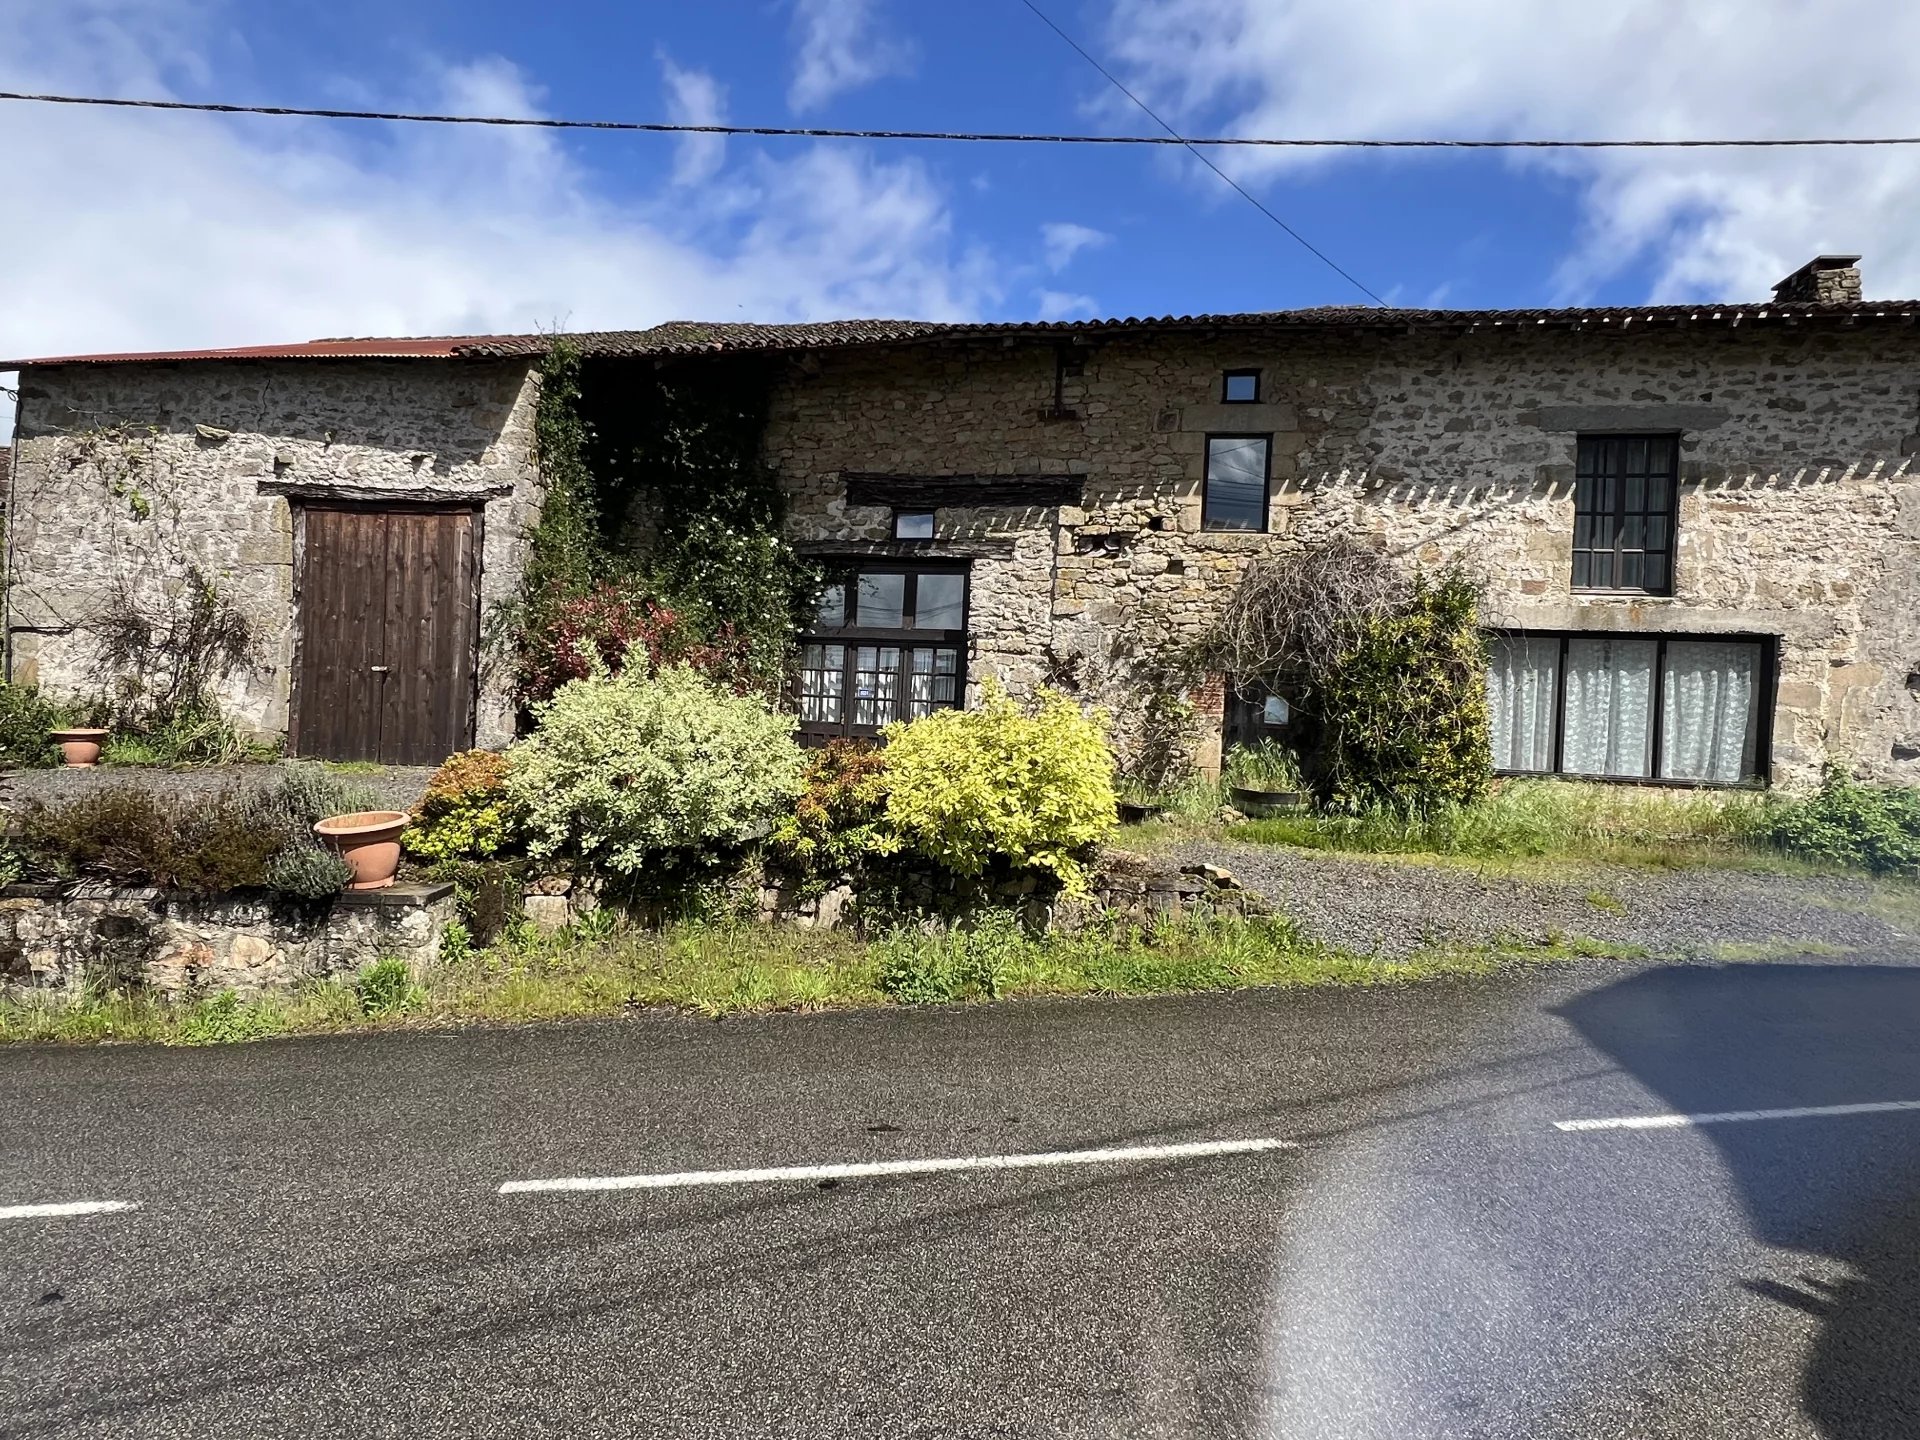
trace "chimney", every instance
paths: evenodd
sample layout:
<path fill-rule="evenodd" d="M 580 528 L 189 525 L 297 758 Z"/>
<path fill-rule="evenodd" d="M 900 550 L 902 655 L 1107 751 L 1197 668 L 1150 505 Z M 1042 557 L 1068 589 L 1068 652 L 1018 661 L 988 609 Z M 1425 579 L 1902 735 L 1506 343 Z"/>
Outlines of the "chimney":
<path fill-rule="evenodd" d="M 1776 301 L 1783 303 L 1810 303 L 1825 304 L 1857 302 L 1862 299 L 1861 275 L 1858 267 L 1859 255 L 1820 255 L 1772 287 Z"/>

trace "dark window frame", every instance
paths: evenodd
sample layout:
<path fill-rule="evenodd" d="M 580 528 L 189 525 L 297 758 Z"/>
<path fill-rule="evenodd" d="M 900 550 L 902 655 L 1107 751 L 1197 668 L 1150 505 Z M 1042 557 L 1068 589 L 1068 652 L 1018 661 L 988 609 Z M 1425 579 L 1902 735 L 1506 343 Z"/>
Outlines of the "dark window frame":
<path fill-rule="evenodd" d="M 1230 369 L 1223 371 L 1221 386 L 1221 404 L 1261 404 L 1262 378 L 1262 369 L 1257 367 L 1246 368 Z M 1253 380 L 1253 395 L 1243 399 L 1237 399 L 1230 394 L 1231 383 L 1235 378 L 1249 378 Z"/>
<path fill-rule="evenodd" d="M 886 558 L 832 565 L 827 582 L 845 586 L 844 613 L 848 621 L 837 628 L 813 624 L 798 639 L 802 656 L 811 644 L 840 645 L 845 649 L 842 666 L 842 719 L 836 722 L 801 720 L 798 735 L 803 743 L 818 744 L 834 738 L 877 738 L 885 726 L 854 723 L 856 651 L 861 645 L 898 647 L 900 654 L 897 673 L 896 704 L 903 704 L 911 689 L 911 651 L 917 647 L 955 650 L 955 698 L 950 708 L 965 708 L 972 595 L 971 562 Z M 956 628 L 922 629 L 908 623 L 898 627 L 866 626 L 858 624 L 858 579 L 864 573 L 903 574 L 907 577 L 902 599 L 903 620 L 912 621 L 917 604 L 919 577 L 929 574 L 958 575 L 962 582 L 960 625 Z M 799 710 L 799 681 L 796 673 L 791 700 Z"/>
<path fill-rule="evenodd" d="M 1671 596 L 1675 593 L 1679 496 L 1679 432 L 1652 431 L 1648 432 L 1593 432 L 1580 434 L 1577 439 L 1574 493 L 1575 523 L 1570 569 L 1570 587 L 1577 593 Z M 1625 446 L 1658 441 L 1670 445 L 1671 466 L 1660 476 L 1667 483 L 1667 504 L 1662 508 L 1626 506 Z M 1658 586 L 1620 584 L 1626 555 L 1639 554 L 1644 574 L 1645 556 L 1659 554 L 1664 562 L 1664 582 Z M 1645 545 L 1645 524 L 1654 517 L 1664 521 L 1666 542 L 1662 548 Z M 1621 446 L 1621 458 L 1612 477 L 1600 475 L 1600 454 L 1609 446 Z M 1596 490 L 1607 478 L 1614 480 L 1613 506 L 1603 510 L 1597 504 Z M 1641 546 L 1627 546 L 1622 541 L 1630 520 L 1641 521 Z M 1612 584 L 1596 584 L 1591 577 L 1604 558 Z M 1590 520 L 1589 545 L 1579 545 L 1580 523 L 1583 518 Z M 1611 534 L 1611 544 L 1598 545 L 1596 532 L 1603 523 Z M 1580 558 L 1584 553 L 1588 562 L 1588 581 L 1578 581 Z M 1642 479 L 1654 478 L 1651 471 L 1641 471 Z"/>
<path fill-rule="evenodd" d="M 1209 432 L 1204 436 L 1201 528 L 1203 532 L 1227 534 L 1262 534 L 1270 532 L 1270 516 L 1272 487 L 1273 432 Z M 1260 522 L 1256 527 L 1218 525 L 1212 524 L 1210 499 L 1212 447 L 1215 441 L 1257 441 L 1264 442 Z"/>
<path fill-rule="evenodd" d="M 1487 630 L 1491 639 L 1558 640 L 1553 705 L 1552 768 L 1548 770 L 1515 770 L 1495 766 L 1495 774 L 1503 777 L 1561 779 L 1672 788 L 1731 790 L 1764 790 L 1771 784 L 1772 751 L 1781 641 L 1778 635 L 1745 632 L 1723 633 L 1689 631 L 1663 632 L 1586 630 L 1573 631 L 1512 627 Z M 1757 644 L 1761 659 L 1755 681 L 1755 703 L 1759 708 L 1755 732 L 1755 766 L 1759 774 L 1735 782 L 1663 777 L 1659 773 L 1664 762 L 1665 680 L 1668 642 L 1707 642 Z M 1566 678 L 1570 641 L 1578 639 L 1655 641 L 1650 705 L 1651 729 L 1648 776 L 1572 773 L 1563 770 L 1567 691 Z"/>

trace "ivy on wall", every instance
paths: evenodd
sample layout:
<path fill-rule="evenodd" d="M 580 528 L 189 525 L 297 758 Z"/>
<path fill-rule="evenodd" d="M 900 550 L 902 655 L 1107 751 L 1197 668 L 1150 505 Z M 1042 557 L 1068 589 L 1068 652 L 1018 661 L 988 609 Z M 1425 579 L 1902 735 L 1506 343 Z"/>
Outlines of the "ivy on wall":
<path fill-rule="evenodd" d="M 781 536 L 786 497 L 760 454 L 772 374 L 765 364 L 715 358 L 662 369 L 650 362 L 603 359 L 584 366 L 578 350 L 562 337 L 545 360 L 534 430 L 545 494 L 541 516 L 529 535 L 528 563 L 520 597 L 502 616 L 517 658 L 523 698 L 539 698 L 566 676 L 565 655 L 553 664 L 555 635 L 603 655 L 621 650 L 623 635 L 646 632 L 648 652 L 695 663 L 741 687 L 777 694 L 789 673 L 795 636 L 817 601 L 821 577 Z"/>

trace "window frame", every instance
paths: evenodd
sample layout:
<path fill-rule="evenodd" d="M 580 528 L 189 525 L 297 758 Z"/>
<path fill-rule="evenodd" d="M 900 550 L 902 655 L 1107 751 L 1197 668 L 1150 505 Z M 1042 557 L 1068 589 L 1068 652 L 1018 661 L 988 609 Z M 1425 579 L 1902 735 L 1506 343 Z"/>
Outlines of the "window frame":
<path fill-rule="evenodd" d="M 1679 431 L 1583 432 L 1577 436 L 1574 490 L 1575 544 L 1570 548 L 1569 581 L 1572 594 L 1668 596 L 1676 594 L 1680 484 Z M 1637 442 L 1665 441 L 1671 444 L 1672 465 L 1668 475 L 1668 504 L 1663 512 L 1644 508 L 1632 512 L 1624 508 L 1624 485 L 1619 485 L 1615 507 L 1608 513 L 1582 507 L 1582 498 L 1590 479 L 1602 477 L 1582 477 L 1588 446 Z M 1625 521 L 1630 515 L 1642 518 L 1664 515 L 1667 541 L 1664 551 L 1652 551 L 1643 545 L 1638 551 L 1643 557 L 1651 552 L 1665 555 L 1665 578 L 1663 586 L 1575 584 L 1572 579 L 1578 553 L 1583 547 L 1589 556 L 1611 553 L 1612 575 L 1618 581 L 1624 553 L 1620 541 Z M 1579 519 L 1584 515 L 1606 519 L 1612 528 L 1611 550 L 1594 545 L 1577 546 Z M 1593 563 L 1589 558 L 1589 582 Z"/>
<path fill-rule="evenodd" d="M 937 539 L 937 511 L 932 507 L 921 509 L 895 506 L 892 511 L 891 534 L 893 539 L 904 543 L 923 544 L 930 543 Z M 930 533 L 923 536 L 905 536 L 900 533 L 903 519 L 926 516 Z"/>
<path fill-rule="evenodd" d="M 1223 370 L 1221 385 L 1221 403 L 1230 405 L 1257 404 L 1261 403 L 1263 373 L 1259 366 Z M 1237 378 L 1251 377 L 1253 382 L 1253 395 L 1244 399 L 1236 399 L 1230 393 L 1231 381 Z"/>
<path fill-rule="evenodd" d="M 1749 632 L 1566 630 L 1505 627 L 1485 630 L 1489 642 L 1507 639 L 1558 640 L 1553 706 L 1552 768 L 1548 770 L 1516 770 L 1495 766 L 1494 773 L 1500 777 L 1569 780 L 1669 788 L 1729 790 L 1765 790 L 1771 785 L 1772 753 L 1781 637 Z M 1670 642 L 1740 643 L 1758 645 L 1761 659 L 1756 674 L 1754 703 L 1758 707 L 1754 744 L 1757 775 L 1733 782 L 1660 776 L 1664 760 L 1667 647 Z M 1649 776 L 1568 773 L 1563 770 L 1569 645 L 1572 640 L 1625 640 L 1654 642 L 1650 720 Z"/>
<path fill-rule="evenodd" d="M 1201 532 L 1217 534 L 1270 534 L 1272 493 L 1273 432 L 1208 432 L 1204 438 L 1201 496 Z M 1264 442 L 1260 521 L 1257 527 L 1217 526 L 1212 523 L 1210 497 L 1212 448 L 1215 441 L 1256 441 Z"/>
<path fill-rule="evenodd" d="M 867 573 L 906 575 L 902 599 L 903 621 L 912 619 L 917 603 L 919 577 L 929 574 L 958 575 L 962 582 L 960 625 L 956 628 L 924 629 L 907 624 L 898 627 L 866 626 L 855 623 L 828 628 L 816 622 L 803 630 L 797 641 L 802 655 L 810 644 L 842 645 L 846 652 L 841 666 L 843 719 L 835 722 L 801 720 L 797 734 L 802 743 L 819 744 L 835 738 L 877 738 L 885 726 L 856 724 L 852 719 L 858 647 L 864 645 L 899 647 L 896 696 L 903 700 L 911 691 L 911 651 L 916 648 L 950 649 L 956 652 L 954 709 L 965 709 L 972 599 L 971 564 L 968 560 L 927 560 L 880 557 L 831 564 L 827 583 L 845 586 L 845 615 L 858 622 L 858 577 Z M 797 712 L 800 708 L 798 668 L 790 688 L 790 700 Z"/>

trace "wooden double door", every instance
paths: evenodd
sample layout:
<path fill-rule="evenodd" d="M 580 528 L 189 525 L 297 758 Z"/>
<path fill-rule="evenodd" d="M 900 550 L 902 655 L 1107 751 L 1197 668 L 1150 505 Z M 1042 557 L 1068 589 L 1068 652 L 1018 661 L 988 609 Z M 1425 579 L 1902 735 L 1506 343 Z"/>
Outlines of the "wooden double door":
<path fill-rule="evenodd" d="M 481 514 L 476 508 L 379 508 L 307 504 L 299 515 L 297 595 L 298 645 L 289 740 L 296 755 L 426 766 L 473 744 L 479 631 L 478 586 Z"/>

